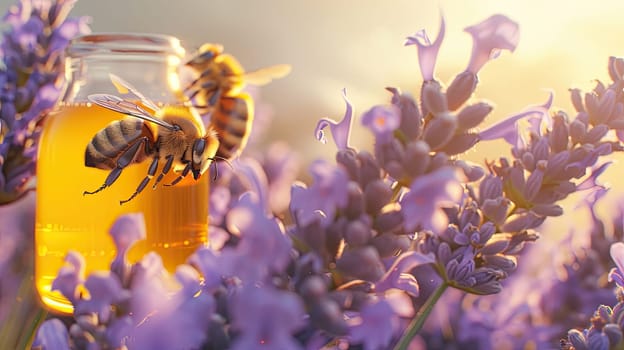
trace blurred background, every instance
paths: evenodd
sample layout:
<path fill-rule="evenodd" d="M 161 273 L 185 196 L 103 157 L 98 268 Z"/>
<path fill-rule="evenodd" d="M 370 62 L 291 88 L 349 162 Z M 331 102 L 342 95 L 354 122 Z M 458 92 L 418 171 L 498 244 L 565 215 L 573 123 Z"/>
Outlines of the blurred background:
<path fill-rule="evenodd" d="M 397 0 L 389 2 L 358 0 L 300 2 L 288 0 L 253 1 L 148 0 L 78 0 L 73 11 L 72 16 L 90 15 L 92 31 L 162 32 L 180 38 L 189 54 L 205 42 L 218 42 L 225 46 L 226 51 L 236 56 L 248 71 L 279 63 L 290 63 L 294 69 L 290 75 L 261 89 L 261 100 L 273 108 L 273 120 L 265 140 L 284 139 L 307 160 L 319 157 L 333 158 L 334 144 L 321 145 L 313 140 L 313 128 L 320 117 L 341 118 L 345 110 L 340 91 L 345 87 L 358 115 L 375 104 L 388 103 L 389 95 L 384 88 L 392 85 L 417 95 L 421 82 L 415 47 L 403 47 L 404 38 L 425 27 L 432 38 L 437 35 L 441 11 L 446 19 L 447 29 L 436 68 L 437 79 L 446 84 L 467 65 L 473 41 L 462 29 L 497 13 L 503 13 L 520 24 L 521 40 L 515 53 L 504 52 L 498 59 L 486 65 L 479 75 L 480 82 L 474 98 L 492 101 L 496 107 L 485 124 L 490 124 L 531 104 L 541 104 L 546 100 L 548 89 L 555 92 L 555 106 L 572 112 L 568 88 L 577 87 L 587 90 L 593 86 L 593 78 L 607 80 L 606 62 L 610 55 L 624 55 L 617 39 L 624 36 L 624 24 L 621 20 L 624 2 L 614 0 L 597 2 L 542 1 L 480 0 L 468 2 L 457 0 Z M 482 144 L 466 158 L 480 162 L 500 155 L 500 148 Z M 356 119 L 352 143 L 355 147 L 371 149 L 370 137 Z M 4 13 L 14 0 L 0 0 L 0 12 Z"/>

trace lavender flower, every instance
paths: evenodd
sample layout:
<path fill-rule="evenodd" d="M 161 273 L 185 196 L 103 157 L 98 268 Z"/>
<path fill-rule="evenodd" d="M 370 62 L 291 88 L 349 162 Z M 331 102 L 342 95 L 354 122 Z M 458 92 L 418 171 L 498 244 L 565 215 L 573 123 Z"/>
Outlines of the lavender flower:
<path fill-rule="evenodd" d="M 438 53 L 445 34 L 445 24 L 444 19 L 441 15 L 440 27 L 438 35 L 433 43 L 430 40 L 425 30 L 420 30 L 413 35 L 408 37 L 407 38 L 404 44 L 405 46 L 412 45 L 416 45 L 418 49 L 418 59 L 423 79 L 423 81 L 430 81 L 434 79 L 434 69 Z"/>
<path fill-rule="evenodd" d="M 60 96 L 63 80 L 63 50 L 74 36 L 89 33 L 88 18 L 66 18 L 75 1 L 65 0 L 57 2 L 22 0 L 16 5 L 12 5 L 4 21 L 10 25 L 9 30 L 4 33 L 0 51 L 3 63 L 0 73 L 0 122 L 3 141 L 0 145 L 0 163 L 2 170 L 0 177 L 0 202 L 9 202 L 21 196 L 29 187 L 28 181 L 34 175 L 36 149 L 38 137 L 43 120 Z"/>
<path fill-rule="evenodd" d="M 473 41 L 473 49 L 471 59 L 466 70 L 476 75 L 483 65 L 492 58 L 496 58 L 500 54 L 500 50 L 508 50 L 513 52 L 517 46 L 519 41 L 519 27 L 517 23 L 502 15 L 498 14 L 490 17 L 480 23 L 466 28 L 465 31 L 472 35 Z"/>
<path fill-rule="evenodd" d="M 352 121 L 353 112 L 353 108 L 346 95 L 346 89 L 343 89 L 342 95 L 346 105 L 346 110 L 343 119 L 339 122 L 326 118 L 321 119 L 317 124 L 315 131 L 316 138 L 323 143 L 326 143 L 326 139 L 324 135 L 324 129 L 329 126 L 336 145 L 339 150 L 349 149 L 349 144 L 348 144 Z"/>

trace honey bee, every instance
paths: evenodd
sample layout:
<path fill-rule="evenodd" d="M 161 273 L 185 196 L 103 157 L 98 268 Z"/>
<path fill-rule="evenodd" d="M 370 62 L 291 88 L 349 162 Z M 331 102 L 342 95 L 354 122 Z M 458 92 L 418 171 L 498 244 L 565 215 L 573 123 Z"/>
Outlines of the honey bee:
<path fill-rule="evenodd" d="M 112 82 L 120 91 L 124 91 L 134 96 L 140 103 L 135 103 L 110 94 L 95 94 L 87 96 L 90 101 L 102 107 L 134 117 L 121 119 L 113 122 L 101 130 L 92 139 L 85 150 L 85 165 L 110 171 L 103 184 L 95 191 L 84 191 L 84 194 L 95 194 L 112 185 L 119 177 L 124 168 L 135 163 L 140 163 L 151 156 L 152 160 L 145 178 L 140 183 L 133 194 L 128 199 L 120 201 L 120 205 L 130 201 L 142 191 L 156 174 L 160 162 L 165 161 L 161 171 L 153 184 L 153 189 L 172 169 L 180 171 L 179 176 L 166 186 L 174 186 L 190 173 L 196 181 L 217 157 L 216 153 L 219 143 L 216 132 L 211 126 L 205 130 L 191 121 L 192 113 L 197 113 L 193 108 L 170 106 L 160 108 L 144 96 L 129 83 L 117 76 L 111 75 Z"/>
<path fill-rule="evenodd" d="M 223 45 L 206 43 L 202 45 L 199 49 L 185 65 L 194 71 L 199 76 L 186 87 L 185 92 L 189 99 L 194 102 L 193 106 L 203 115 L 210 114 L 210 123 L 214 128 L 220 140 L 220 144 L 216 154 L 219 158 L 230 159 L 238 154 L 245 146 L 249 136 L 253 118 L 253 102 L 249 95 L 242 91 L 246 83 L 257 85 L 263 85 L 268 83 L 273 79 L 280 78 L 290 73 L 290 66 L 285 64 L 272 66 L 246 73 L 238 60 L 229 54 L 223 53 Z"/>

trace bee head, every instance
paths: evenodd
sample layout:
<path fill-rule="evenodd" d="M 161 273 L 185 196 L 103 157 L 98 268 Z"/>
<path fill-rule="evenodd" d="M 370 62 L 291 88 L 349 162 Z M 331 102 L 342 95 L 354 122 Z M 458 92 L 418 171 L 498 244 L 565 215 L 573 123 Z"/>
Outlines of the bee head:
<path fill-rule="evenodd" d="M 191 169 L 194 179 L 197 180 L 208 168 L 214 159 L 219 143 L 215 136 L 210 134 L 204 137 L 196 139 L 193 144 L 192 153 L 192 160 L 191 158 L 192 165 Z"/>
<path fill-rule="evenodd" d="M 197 52 L 186 64 L 192 67 L 196 67 L 201 66 L 211 61 L 216 57 L 220 55 L 223 51 L 223 46 L 218 44 L 205 43 L 201 46 Z"/>

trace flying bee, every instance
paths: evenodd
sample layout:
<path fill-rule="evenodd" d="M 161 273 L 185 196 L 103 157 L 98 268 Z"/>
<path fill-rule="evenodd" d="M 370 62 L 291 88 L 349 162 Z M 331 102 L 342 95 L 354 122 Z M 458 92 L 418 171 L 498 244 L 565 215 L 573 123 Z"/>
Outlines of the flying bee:
<path fill-rule="evenodd" d="M 179 175 L 168 185 L 172 186 L 183 180 L 190 172 L 196 181 L 216 158 L 216 151 L 220 144 L 214 129 L 210 127 L 206 130 L 190 120 L 194 117 L 199 118 L 193 108 L 173 106 L 158 107 L 127 82 L 120 78 L 111 74 L 111 80 L 118 90 L 131 93 L 140 103 L 131 102 L 114 95 L 104 94 L 95 94 L 87 96 L 90 101 L 100 106 L 133 117 L 114 121 L 97 133 L 88 144 L 85 154 L 85 166 L 111 170 L 103 184 L 95 191 L 86 191 L 82 194 L 95 194 L 110 186 L 117 180 L 124 168 L 135 163 L 140 163 L 148 158 L 152 159 L 145 178 L 141 181 L 135 191 L 128 199 L 120 201 L 120 205 L 130 201 L 142 191 L 156 174 L 160 161 L 165 162 L 153 185 L 153 189 L 172 168 L 180 171 Z"/>
<path fill-rule="evenodd" d="M 253 102 L 250 96 L 242 90 L 246 83 L 257 85 L 264 85 L 277 78 L 281 78 L 290 72 L 290 66 L 285 64 L 272 66 L 246 73 L 236 58 L 229 54 L 223 53 L 223 46 L 216 44 L 203 44 L 186 64 L 199 76 L 186 87 L 185 92 L 201 115 L 210 115 L 210 123 L 214 128 L 220 140 L 220 144 L 216 154 L 219 158 L 230 159 L 240 152 L 245 146 L 249 136 L 253 119 Z"/>

